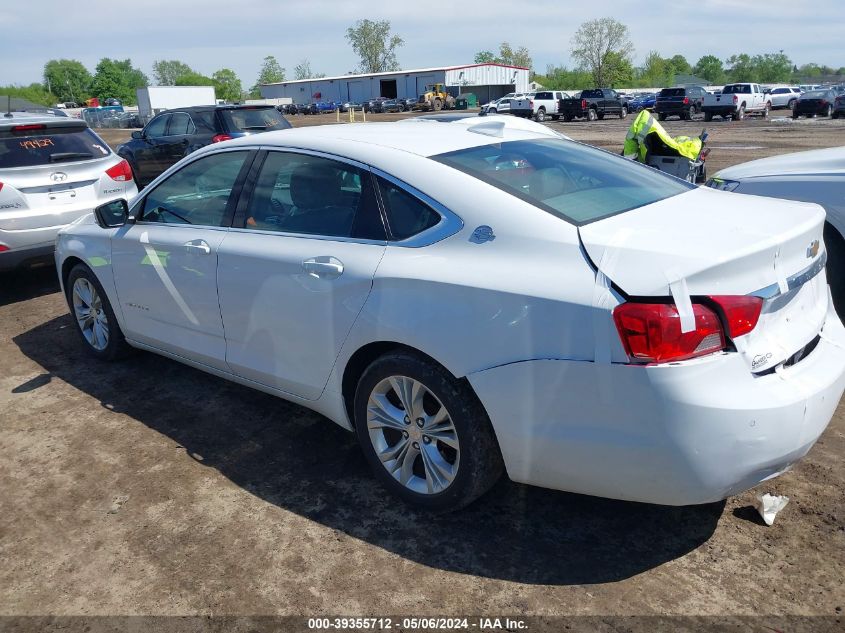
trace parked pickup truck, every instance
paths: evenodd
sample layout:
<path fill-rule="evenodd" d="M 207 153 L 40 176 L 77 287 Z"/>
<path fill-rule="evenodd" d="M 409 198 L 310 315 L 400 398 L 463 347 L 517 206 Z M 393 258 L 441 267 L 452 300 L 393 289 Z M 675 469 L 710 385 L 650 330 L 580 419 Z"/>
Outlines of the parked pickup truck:
<path fill-rule="evenodd" d="M 749 113 L 758 113 L 767 118 L 771 108 L 770 97 L 764 93 L 760 85 L 753 83 L 736 83 L 724 86 L 721 94 L 705 94 L 701 110 L 704 112 L 705 121 L 711 121 L 714 116 L 720 116 L 725 119 L 730 117 L 736 120 L 741 120 Z"/>
<path fill-rule="evenodd" d="M 549 116 L 554 120 L 560 119 L 557 113 L 559 100 L 571 97 L 567 92 L 561 91 L 537 91 L 533 97 L 533 113 L 535 121 L 542 122 Z"/>
<path fill-rule="evenodd" d="M 563 98 L 558 103 L 558 114 L 567 122 L 575 118 L 586 118 L 591 121 L 598 119 L 602 119 L 607 115 L 616 115 L 623 119 L 627 116 L 628 112 L 627 104 L 614 89 L 593 89 L 582 91 L 580 97 L 574 98 Z"/>
<path fill-rule="evenodd" d="M 530 118 L 534 117 L 535 111 L 535 105 L 532 96 L 527 95 L 523 96 L 509 98 L 507 107 L 503 109 L 500 107 L 499 111 L 500 113 L 504 113 L 519 117 Z M 503 105 L 500 101 L 500 106 Z"/>

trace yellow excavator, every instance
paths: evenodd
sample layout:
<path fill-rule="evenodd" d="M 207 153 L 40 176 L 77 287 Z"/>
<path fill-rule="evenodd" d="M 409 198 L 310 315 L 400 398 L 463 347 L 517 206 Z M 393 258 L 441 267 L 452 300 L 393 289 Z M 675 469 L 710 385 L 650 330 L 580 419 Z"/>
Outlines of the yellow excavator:
<path fill-rule="evenodd" d="M 413 110 L 432 111 L 439 111 L 442 109 L 452 109 L 456 106 L 454 97 L 446 92 L 443 84 L 438 83 L 431 85 L 427 85 L 425 93 L 419 96 L 418 102 L 414 106 Z"/>

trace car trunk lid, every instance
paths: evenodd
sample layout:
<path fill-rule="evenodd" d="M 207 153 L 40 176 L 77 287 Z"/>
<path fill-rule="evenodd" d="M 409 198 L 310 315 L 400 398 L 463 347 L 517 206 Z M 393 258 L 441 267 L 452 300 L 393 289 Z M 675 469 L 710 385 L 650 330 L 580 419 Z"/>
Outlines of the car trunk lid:
<path fill-rule="evenodd" d="M 579 232 L 586 252 L 601 272 L 629 297 L 658 298 L 676 296 L 681 288 L 694 301 L 700 296 L 757 294 L 765 299 L 760 319 L 754 330 L 735 342 L 738 351 L 745 356 L 752 372 L 765 371 L 790 358 L 819 335 L 827 310 L 828 295 L 823 268 L 825 255 L 822 237 L 825 212 L 818 206 L 700 188 L 684 194 L 580 227 Z"/>

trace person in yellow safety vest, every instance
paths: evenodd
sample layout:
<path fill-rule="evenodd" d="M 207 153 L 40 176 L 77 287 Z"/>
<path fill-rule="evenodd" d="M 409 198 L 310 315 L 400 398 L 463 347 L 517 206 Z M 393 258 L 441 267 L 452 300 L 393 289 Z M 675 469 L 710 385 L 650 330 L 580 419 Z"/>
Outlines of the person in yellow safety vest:
<path fill-rule="evenodd" d="M 674 150 L 681 156 L 693 160 L 697 159 L 702 147 L 702 139 L 695 137 L 682 136 L 670 137 L 663 128 L 654 118 L 648 110 L 642 110 L 634 120 L 626 137 L 623 149 L 623 157 L 646 163 L 648 148 L 646 141 L 648 134 L 656 134 L 665 145 Z"/>

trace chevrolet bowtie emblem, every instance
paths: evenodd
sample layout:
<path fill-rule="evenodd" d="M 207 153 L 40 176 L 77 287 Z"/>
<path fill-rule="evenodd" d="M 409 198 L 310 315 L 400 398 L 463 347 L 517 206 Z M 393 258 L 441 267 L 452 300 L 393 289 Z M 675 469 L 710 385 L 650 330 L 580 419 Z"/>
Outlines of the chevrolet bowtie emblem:
<path fill-rule="evenodd" d="M 820 246 L 819 240 L 814 240 L 807 246 L 806 254 L 807 258 L 814 258 L 818 254 Z"/>

